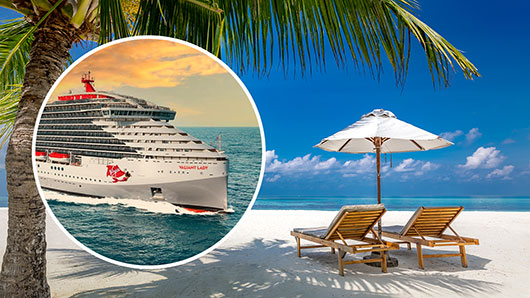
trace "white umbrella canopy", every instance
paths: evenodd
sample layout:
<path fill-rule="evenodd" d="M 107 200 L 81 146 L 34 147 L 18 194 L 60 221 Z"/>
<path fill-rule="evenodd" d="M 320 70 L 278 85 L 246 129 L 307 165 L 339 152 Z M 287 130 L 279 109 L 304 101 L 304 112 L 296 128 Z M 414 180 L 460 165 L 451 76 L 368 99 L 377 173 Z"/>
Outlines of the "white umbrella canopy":
<path fill-rule="evenodd" d="M 327 151 L 331 151 L 353 153 L 376 153 L 375 138 L 381 138 L 381 153 L 391 153 L 421 151 L 444 148 L 453 144 L 453 143 L 431 133 L 407 123 L 396 118 L 392 112 L 380 109 L 376 109 L 369 113 L 362 116 L 360 120 L 356 122 L 344 129 L 324 139 L 316 146 Z"/>
<path fill-rule="evenodd" d="M 324 139 L 318 144 L 315 147 L 328 151 L 352 153 L 376 153 L 378 203 L 381 203 L 380 153 L 391 153 L 421 151 L 444 148 L 454 144 L 453 143 L 433 134 L 398 119 L 392 112 L 381 109 L 376 109 L 371 112 L 362 116 L 360 120 L 331 136 Z M 379 231 L 379 235 L 381 235 L 381 221 L 378 225 Z"/>

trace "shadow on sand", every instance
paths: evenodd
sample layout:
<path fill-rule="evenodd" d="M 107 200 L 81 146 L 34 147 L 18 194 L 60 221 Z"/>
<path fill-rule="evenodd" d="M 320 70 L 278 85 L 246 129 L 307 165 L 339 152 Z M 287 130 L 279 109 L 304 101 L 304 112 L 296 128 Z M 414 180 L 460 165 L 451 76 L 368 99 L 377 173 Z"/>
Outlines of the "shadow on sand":
<path fill-rule="evenodd" d="M 389 273 L 381 274 L 380 269 L 361 264 L 345 266 L 345 278 L 337 274 L 336 255 L 331 255 L 329 250 L 304 251 L 302 258 L 297 258 L 292 242 L 281 240 L 272 241 L 261 239 L 257 239 L 245 245 L 228 249 L 218 249 L 199 260 L 175 268 L 145 271 L 130 269 L 113 265 L 100 260 L 80 250 L 49 250 L 49 253 L 60 256 L 61 272 L 50 272 L 49 277 L 51 283 L 74 279 L 93 278 L 97 280 L 115 279 L 117 286 L 86 290 L 80 289 L 73 297 L 158 297 L 165 296 L 206 297 L 322 297 L 352 295 L 359 294 L 372 297 L 387 296 L 394 294 L 405 296 L 421 294 L 434 295 L 438 294 L 473 295 L 490 294 L 499 292 L 500 284 L 462 278 L 450 272 L 484 270 L 484 266 L 491 261 L 469 254 L 469 268 L 460 267 L 459 258 L 436 259 L 426 262 L 426 270 L 417 269 L 415 251 L 399 250 L 391 254 L 399 259 L 401 265 L 396 268 L 389 268 Z M 130 275 L 137 276 L 143 274 L 156 275 L 155 281 L 148 281 L 136 278 L 137 284 L 131 284 Z"/>

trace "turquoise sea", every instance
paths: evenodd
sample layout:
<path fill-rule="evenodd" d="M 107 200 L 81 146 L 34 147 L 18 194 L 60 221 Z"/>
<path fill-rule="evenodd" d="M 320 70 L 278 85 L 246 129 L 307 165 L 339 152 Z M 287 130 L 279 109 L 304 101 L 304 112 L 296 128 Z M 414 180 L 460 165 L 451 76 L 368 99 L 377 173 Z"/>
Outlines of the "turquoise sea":
<path fill-rule="evenodd" d="M 262 153 L 259 128 L 250 127 L 242 128 L 188 128 L 181 129 L 206 142 L 215 141 L 217 134 L 222 133 L 222 147 L 229 159 L 228 196 L 228 206 L 235 212 L 228 214 L 212 214 L 208 215 L 186 214 L 170 214 L 150 212 L 123 204 L 87 204 L 52 200 L 48 201 L 52 211 L 66 229 L 80 242 L 97 253 L 115 260 L 131 264 L 148 265 L 155 265 L 171 263 L 191 257 L 205 250 L 217 242 L 229 232 L 239 220 L 250 203 L 259 179 Z"/>
<path fill-rule="evenodd" d="M 474 196 L 472 197 L 383 197 L 382 202 L 388 210 L 405 211 L 415 210 L 420 206 L 463 206 L 466 211 L 530 211 L 530 197 L 504 197 Z M 321 210 L 334 211 L 338 210 L 345 205 L 368 204 L 376 204 L 378 200 L 374 197 L 333 197 L 289 196 L 259 196 L 254 205 L 253 209 L 270 210 L 286 209 L 299 210 Z"/>
<path fill-rule="evenodd" d="M 419 206 L 464 206 L 465 210 L 472 211 L 530 211 L 530 197 L 495 197 L 477 196 L 475 197 L 393 197 L 383 198 L 382 200 L 388 210 L 397 210 L 407 211 L 414 210 Z M 376 198 L 336 197 L 317 197 L 283 196 L 259 196 L 254 205 L 253 209 L 262 210 L 326 210 L 330 211 L 339 210 L 341 206 L 345 205 L 364 204 L 372 204 L 376 203 Z M 7 207 L 7 197 L 0 197 L 0 207 Z"/>

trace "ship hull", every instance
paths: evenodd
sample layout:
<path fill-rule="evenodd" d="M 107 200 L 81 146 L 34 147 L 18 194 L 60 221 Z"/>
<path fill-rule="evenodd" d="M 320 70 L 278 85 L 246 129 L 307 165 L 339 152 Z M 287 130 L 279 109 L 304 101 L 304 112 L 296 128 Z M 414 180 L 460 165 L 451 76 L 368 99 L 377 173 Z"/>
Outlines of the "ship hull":
<path fill-rule="evenodd" d="M 42 177 L 39 179 L 42 188 L 66 192 L 75 194 L 99 197 L 108 197 L 147 200 L 153 201 L 152 188 L 160 188 L 162 192 L 164 201 L 171 203 L 177 206 L 189 207 L 207 210 L 227 210 L 227 178 L 223 177 L 209 178 L 189 181 L 132 185 L 123 185 L 117 184 L 102 186 L 98 184 L 94 184 L 78 182 L 73 184 L 64 180 L 54 178 Z"/>
<path fill-rule="evenodd" d="M 80 165 L 66 165 L 55 163 L 37 161 L 37 169 L 39 181 L 42 188 L 95 197 L 108 197 L 145 200 L 152 201 L 165 201 L 175 205 L 207 210 L 227 210 L 227 173 L 228 163 L 224 161 L 216 161 L 200 163 L 193 161 L 172 161 L 159 162 L 155 160 L 135 160 L 129 159 L 113 160 L 84 157 Z"/>

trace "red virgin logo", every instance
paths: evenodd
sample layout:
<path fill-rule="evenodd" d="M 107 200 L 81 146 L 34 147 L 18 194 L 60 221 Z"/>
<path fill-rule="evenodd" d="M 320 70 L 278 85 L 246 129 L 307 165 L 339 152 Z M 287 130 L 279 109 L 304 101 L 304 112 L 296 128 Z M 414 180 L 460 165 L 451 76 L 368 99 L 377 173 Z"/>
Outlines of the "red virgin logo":
<path fill-rule="evenodd" d="M 106 176 L 112 178 L 114 183 L 127 181 L 130 176 L 129 172 L 122 171 L 119 167 L 118 165 L 107 165 L 107 172 Z"/>

